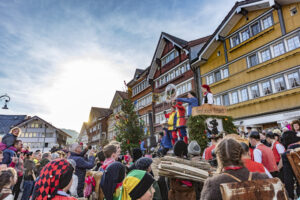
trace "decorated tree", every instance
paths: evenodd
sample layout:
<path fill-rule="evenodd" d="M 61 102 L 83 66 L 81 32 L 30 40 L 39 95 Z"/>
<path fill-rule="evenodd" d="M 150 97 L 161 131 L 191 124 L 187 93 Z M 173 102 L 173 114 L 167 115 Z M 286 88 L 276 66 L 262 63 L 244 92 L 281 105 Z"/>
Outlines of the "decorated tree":
<path fill-rule="evenodd" d="M 118 120 L 115 126 L 115 127 L 118 132 L 117 137 L 117 141 L 121 142 L 121 147 L 123 151 L 130 150 L 134 148 L 139 147 L 139 143 L 143 138 L 144 134 L 143 133 L 143 126 L 141 122 L 140 122 L 136 113 L 134 110 L 134 105 L 131 100 L 126 99 L 121 101 L 121 110 L 120 114 L 116 117 Z"/>
<path fill-rule="evenodd" d="M 225 133 L 229 134 L 233 133 L 237 133 L 236 127 L 234 126 L 232 117 L 226 116 L 211 116 L 203 115 L 199 115 L 197 116 L 191 116 L 188 121 L 189 132 L 190 140 L 196 140 L 200 146 L 202 150 L 202 153 L 205 148 L 206 148 L 209 141 L 206 134 L 207 132 L 207 128 L 206 119 L 211 118 L 217 118 L 222 120 L 223 128 L 225 132 Z"/>

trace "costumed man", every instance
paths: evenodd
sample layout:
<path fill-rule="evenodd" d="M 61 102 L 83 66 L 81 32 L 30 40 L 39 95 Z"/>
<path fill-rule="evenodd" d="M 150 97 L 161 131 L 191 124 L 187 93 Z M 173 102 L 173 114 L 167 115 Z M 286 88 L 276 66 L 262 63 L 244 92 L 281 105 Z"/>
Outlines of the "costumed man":
<path fill-rule="evenodd" d="M 202 92 L 203 92 L 203 96 L 202 105 L 205 104 L 213 104 L 213 94 L 212 94 L 209 86 L 205 84 L 203 84 L 201 88 Z"/>
<path fill-rule="evenodd" d="M 181 102 L 188 103 L 188 109 L 187 116 L 191 116 L 192 112 L 192 108 L 195 107 L 199 106 L 198 100 L 196 96 L 196 93 L 192 91 L 191 91 L 187 93 L 189 94 L 188 95 L 187 97 L 189 98 L 177 98 L 176 101 Z"/>
<path fill-rule="evenodd" d="M 161 144 L 161 149 L 160 147 L 159 151 L 163 156 L 166 155 L 170 148 L 171 149 L 172 147 L 172 141 L 171 143 L 172 137 L 170 133 L 169 135 L 168 128 L 164 127 L 163 128 L 163 132 L 160 133 L 161 137 L 162 135 Z"/>
<path fill-rule="evenodd" d="M 165 118 L 168 119 L 168 134 L 171 135 L 172 135 L 172 145 L 174 145 L 177 140 L 178 136 L 177 137 L 176 123 L 177 121 L 176 108 L 173 104 L 171 107 L 171 112 L 169 113 L 168 114 L 165 110 L 164 112 Z"/>
<path fill-rule="evenodd" d="M 174 106 L 177 108 L 176 116 L 177 115 L 176 127 L 178 131 L 179 135 L 182 141 L 183 139 L 185 143 L 188 144 L 188 140 L 186 128 L 186 120 L 185 115 L 186 111 L 184 105 L 183 107 L 182 102 L 176 102 L 178 103 Z"/>

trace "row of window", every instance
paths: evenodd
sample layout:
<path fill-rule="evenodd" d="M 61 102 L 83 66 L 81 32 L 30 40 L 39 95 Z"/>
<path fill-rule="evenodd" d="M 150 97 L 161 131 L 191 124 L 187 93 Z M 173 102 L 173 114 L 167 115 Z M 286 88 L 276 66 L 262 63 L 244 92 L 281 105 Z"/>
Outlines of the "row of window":
<path fill-rule="evenodd" d="M 220 96 L 216 96 L 214 99 L 216 105 L 222 105 L 226 106 L 253 99 L 271 94 L 280 92 L 288 89 L 292 89 L 300 86 L 300 81 L 299 70 L 276 76 L 267 80 L 266 80 L 246 86 L 238 90 L 233 91 Z"/>
<path fill-rule="evenodd" d="M 32 123 L 28 125 L 30 126 L 27 128 L 43 128 L 43 124 L 36 123 Z"/>
<path fill-rule="evenodd" d="M 190 66 L 188 62 L 186 62 L 182 64 L 166 73 L 166 74 L 162 76 L 158 79 L 155 82 L 155 87 L 157 88 L 162 85 L 163 85 L 168 82 L 179 76 L 183 74 L 187 71 L 190 70 Z"/>
<path fill-rule="evenodd" d="M 132 95 L 134 96 L 142 91 L 149 86 L 148 80 L 146 79 L 142 81 L 135 86 L 133 87 L 132 91 Z"/>
<path fill-rule="evenodd" d="M 281 55 L 289 51 L 291 51 L 295 49 L 300 47 L 300 34 L 298 31 L 298 33 L 292 36 L 287 38 L 280 41 L 275 44 L 271 45 L 260 51 L 256 52 L 253 54 L 247 57 L 247 61 L 248 67 L 252 67 L 256 65 L 264 62 L 270 60 L 270 59 Z"/>
<path fill-rule="evenodd" d="M 221 69 L 220 69 L 211 73 L 206 76 L 206 82 L 208 85 L 221 80 L 228 77 L 229 76 L 229 72 L 228 67 L 226 67 Z"/>
<path fill-rule="evenodd" d="M 56 145 L 54 144 L 50 144 L 49 146 L 49 143 L 45 143 L 45 146 L 44 143 L 39 142 L 35 143 L 34 142 L 32 143 L 23 143 L 23 146 L 27 147 L 28 146 L 31 148 L 43 148 L 43 146 L 46 148 L 50 147 L 48 148 L 50 148 Z"/>
<path fill-rule="evenodd" d="M 35 137 L 39 138 L 40 137 L 44 137 L 45 135 L 44 133 L 22 133 L 18 136 L 20 137 L 24 137 L 22 138 L 29 137 L 30 138 Z M 49 138 L 53 137 L 53 133 L 46 133 L 46 136 L 48 138 Z"/>
<path fill-rule="evenodd" d="M 161 59 L 161 65 L 162 67 L 168 63 L 173 60 L 177 57 L 178 57 L 179 54 L 177 50 L 174 50 L 166 56 Z"/>
<path fill-rule="evenodd" d="M 176 86 L 177 90 L 177 96 L 181 95 L 192 90 L 192 81 L 191 80 L 184 83 L 180 84 Z M 166 94 L 164 91 L 162 94 L 161 92 L 159 99 L 156 103 L 157 104 L 159 104 L 166 101 Z"/>
<path fill-rule="evenodd" d="M 149 124 L 149 115 L 147 114 L 140 116 L 139 119 L 142 124 L 147 125 Z"/>
<path fill-rule="evenodd" d="M 152 102 L 152 93 L 148 94 L 148 95 L 143 97 L 143 98 L 137 100 L 135 104 L 135 110 L 138 110 L 142 108 L 151 104 Z"/>
<path fill-rule="evenodd" d="M 272 14 L 270 14 L 266 16 L 255 21 L 245 28 L 234 35 L 230 38 L 230 45 L 232 49 L 234 47 L 254 36 L 260 32 L 272 26 L 274 23 L 273 19 Z"/>

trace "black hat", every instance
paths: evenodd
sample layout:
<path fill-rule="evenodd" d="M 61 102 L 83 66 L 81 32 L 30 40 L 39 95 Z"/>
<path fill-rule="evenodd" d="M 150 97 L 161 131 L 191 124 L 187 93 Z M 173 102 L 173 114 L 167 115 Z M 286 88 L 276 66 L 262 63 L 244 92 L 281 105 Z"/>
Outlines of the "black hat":
<path fill-rule="evenodd" d="M 266 135 L 266 138 L 269 138 L 274 139 L 274 134 L 272 132 L 268 132 Z"/>
<path fill-rule="evenodd" d="M 285 132 L 284 132 L 281 139 L 282 143 L 286 149 L 287 149 L 287 148 L 289 145 L 300 141 L 300 137 L 297 136 L 296 132 L 292 131 L 287 131 Z"/>
<path fill-rule="evenodd" d="M 163 132 L 159 132 L 159 135 L 163 136 L 164 135 Z"/>
<path fill-rule="evenodd" d="M 137 160 L 143 156 L 143 154 L 140 148 L 134 148 L 133 151 L 133 162 L 137 161 Z"/>
<path fill-rule="evenodd" d="M 152 162 L 153 162 L 151 158 L 143 157 L 144 158 L 140 158 L 136 161 L 135 165 L 137 170 L 138 169 L 141 170 L 145 170 L 145 171 L 151 166 Z"/>
<path fill-rule="evenodd" d="M 174 154 L 179 157 L 186 156 L 187 156 L 187 152 L 188 152 L 187 148 L 187 144 L 182 140 L 180 140 L 176 142 L 174 146 Z"/>
<path fill-rule="evenodd" d="M 260 140 L 260 136 L 259 132 L 255 131 L 253 131 L 251 132 L 249 137 L 257 140 Z"/>

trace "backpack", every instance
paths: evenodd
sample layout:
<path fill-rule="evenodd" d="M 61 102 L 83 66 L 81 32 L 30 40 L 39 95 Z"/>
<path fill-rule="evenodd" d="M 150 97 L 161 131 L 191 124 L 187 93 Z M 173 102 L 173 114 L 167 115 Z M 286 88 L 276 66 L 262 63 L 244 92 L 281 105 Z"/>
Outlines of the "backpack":
<path fill-rule="evenodd" d="M 1 142 L 0 143 L 0 151 L 4 151 L 7 147 L 7 145 Z"/>
<path fill-rule="evenodd" d="M 226 183 L 220 184 L 220 190 L 222 195 L 222 199 L 225 200 L 233 200 L 231 199 L 238 200 L 270 200 L 275 199 L 288 200 L 287 194 L 285 190 L 284 185 L 278 178 L 266 179 L 252 180 L 252 174 L 250 171 L 248 181 L 242 181 L 236 177 L 232 175 L 227 173 L 222 173 L 229 176 L 237 181 L 238 182 Z"/>

